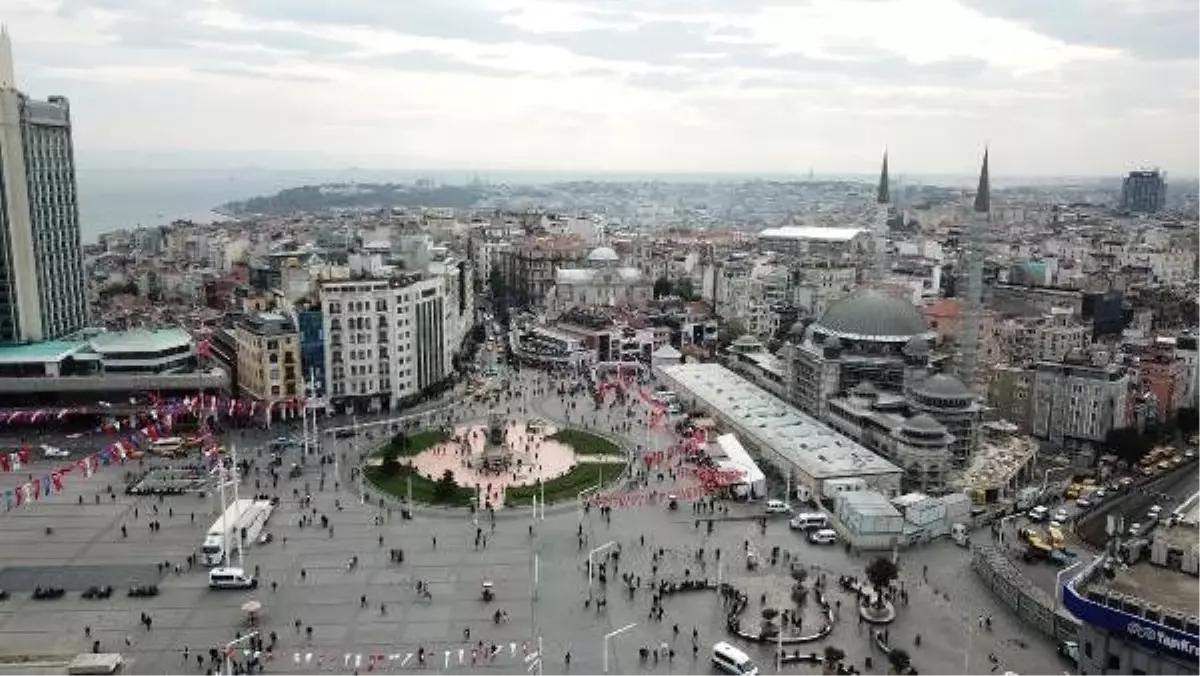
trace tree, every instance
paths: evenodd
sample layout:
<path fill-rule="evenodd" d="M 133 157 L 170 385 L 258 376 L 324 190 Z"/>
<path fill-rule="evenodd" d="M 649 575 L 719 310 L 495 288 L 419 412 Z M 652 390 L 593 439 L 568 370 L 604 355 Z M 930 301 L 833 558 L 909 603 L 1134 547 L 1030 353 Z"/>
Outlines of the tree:
<path fill-rule="evenodd" d="M 794 581 L 791 593 L 792 600 L 799 605 L 805 602 L 807 594 L 807 589 L 804 584 L 808 575 L 807 570 L 801 566 L 792 566 L 791 575 Z"/>
<path fill-rule="evenodd" d="M 888 654 L 888 660 L 891 667 L 891 673 L 898 674 L 903 674 L 907 672 L 911 665 L 911 658 L 907 651 L 897 648 L 893 648 Z"/>
<path fill-rule="evenodd" d="M 724 349 L 735 340 L 746 333 L 746 329 L 744 323 L 740 320 L 735 319 L 727 322 L 723 322 L 718 329 L 718 348 Z"/>
<path fill-rule="evenodd" d="M 779 615 L 779 611 L 772 607 L 766 607 L 761 612 L 762 622 L 760 631 L 760 635 L 765 638 L 776 635 L 781 630 L 775 626 L 774 620 Z"/>
<path fill-rule="evenodd" d="M 694 301 L 699 299 L 699 295 L 695 292 L 693 280 L 685 277 L 677 281 L 674 285 L 673 290 L 675 295 L 686 301 Z"/>
<path fill-rule="evenodd" d="M 871 561 L 865 572 L 876 593 L 876 607 L 881 607 L 883 603 L 883 592 L 898 576 L 898 570 L 895 564 L 891 559 L 884 557 L 878 557 Z"/>
<path fill-rule="evenodd" d="M 664 276 L 656 279 L 653 286 L 653 298 L 658 299 L 672 294 L 672 286 L 670 280 Z"/>
<path fill-rule="evenodd" d="M 1135 464 L 1153 448 L 1156 442 L 1152 434 L 1140 434 L 1136 428 L 1122 428 L 1120 429 L 1113 429 L 1106 435 L 1105 444 L 1106 449 L 1131 465 Z"/>
<path fill-rule="evenodd" d="M 458 488 L 453 471 L 447 468 L 437 482 L 434 489 L 434 499 L 439 502 L 450 502 Z"/>
<path fill-rule="evenodd" d="M 835 646 L 825 646 L 822 664 L 822 672 L 828 674 L 836 673 L 841 662 L 845 657 L 845 652 Z"/>
<path fill-rule="evenodd" d="M 395 476 L 400 473 L 401 466 L 399 460 L 403 446 L 396 444 L 394 441 L 384 448 L 382 456 L 382 463 L 380 467 L 380 472 L 383 476 L 388 477 Z"/>

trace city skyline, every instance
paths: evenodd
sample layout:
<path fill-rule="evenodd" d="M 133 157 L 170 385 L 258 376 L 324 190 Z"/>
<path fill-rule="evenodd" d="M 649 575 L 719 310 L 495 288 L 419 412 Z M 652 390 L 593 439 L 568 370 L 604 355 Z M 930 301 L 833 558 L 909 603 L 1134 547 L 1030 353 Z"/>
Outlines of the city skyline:
<path fill-rule="evenodd" d="M 14 0 L 4 17 L 14 41 L 17 86 L 35 97 L 63 94 L 73 102 L 77 158 L 81 165 L 230 168 L 246 166 L 335 167 L 591 172 L 870 174 L 885 146 L 892 154 L 896 175 L 971 174 L 985 144 L 994 149 L 996 174 L 1014 176 L 1119 176 L 1132 169 L 1159 167 L 1177 177 L 1197 175 L 1197 9 L 1193 2 L 1132 3 L 915 0 L 768 2 L 675 1 L 410 0 L 399 5 L 353 0 L 329 6 L 306 0 L 231 1 L 69 0 L 54 3 Z"/>

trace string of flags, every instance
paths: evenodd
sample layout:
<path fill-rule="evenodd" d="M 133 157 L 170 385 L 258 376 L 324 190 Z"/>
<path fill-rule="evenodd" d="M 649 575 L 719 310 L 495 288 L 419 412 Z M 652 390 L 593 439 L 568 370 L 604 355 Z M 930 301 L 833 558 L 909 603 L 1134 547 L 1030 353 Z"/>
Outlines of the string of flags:
<path fill-rule="evenodd" d="M 269 420 L 277 416 L 281 421 L 299 417 L 306 403 L 305 398 L 295 398 L 265 402 L 251 399 L 242 399 L 218 395 L 200 394 L 194 397 L 185 397 L 178 399 L 154 399 L 144 406 L 137 404 L 142 408 L 148 408 L 153 415 L 164 416 L 196 415 L 220 418 L 252 418 L 261 414 Z M 68 417 L 82 415 L 93 416 L 114 405 L 108 402 L 101 402 L 96 405 L 87 406 L 0 410 L 0 424 L 37 424 L 63 420 Z M 131 400 L 130 405 L 136 404 L 136 400 Z"/>
<path fill-rule="evenodd" d="M 635 388 L 638 395 L 651 409 L 649 423 L 650 429 L 662 429 L 666 428 L 669 418 L 666 405 L 657 399 L 646 389 L 634 384 L 632 378 L 626 377 L 623 382 L 617 381 L 605 381 L 600 384 L 599 389 L 601 399 L 605 398 L 608 392 L 615 390 L 619 392 Z"/>
<path fill-rule="evenodd" d="M 127 437 L 119 439 L 100 450 L 83 457 L 71 464 L 64 465 L 38 477 L 32 477 L 22 484 L 3 490 L 3 506 L 5 512 L 21 507 L 26 507 L 33 502 L 60 492 L 64 489 L 64 481 L 68 475 L 90 478 L 101 468 L 140 458 L 142 453 L 141 449 L 150 441 L 160 438 L 163 433 L 170 431 L 170 419 L 165 422 L 154 422 L 135 431 Z M 24 448 L 17 451 L 0 455 L 0 472 L 22 472 L 32 457 L 32 449 Z M 206 452 L 205 457 L 211 461 L 215 453 Z"/>
<path fill-rule="evenodd" d="M 352 670 L 356 673 L 411 668 L 440 663 L 444 671 L 458 666 L 467 667 L 495 664 L 499 660 L 509 664 L 517 660 L 526 664 L 535 663 L 540 658 L 536 641 L 509 642 L 506 650 L 504 645 L 485 645 L 482 650 L 474 646 L 450 649 L 425 651 L 423 655 L 415 651 L 362 653 L 327 654 L 308 652 L 292 652 L 292 668 L 346 673 Z M 254 653 L 248 650 L 240 650 L 246 658 L 254 657 Z"/>

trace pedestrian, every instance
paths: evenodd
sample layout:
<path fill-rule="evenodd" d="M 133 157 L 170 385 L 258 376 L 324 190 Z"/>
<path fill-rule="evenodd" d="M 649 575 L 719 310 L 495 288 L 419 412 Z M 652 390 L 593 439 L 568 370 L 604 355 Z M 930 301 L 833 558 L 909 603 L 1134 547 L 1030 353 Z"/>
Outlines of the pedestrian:
<path fill-rule="evenodd" d="M 85 626 L 84 629 L 85 638 L 90 638 L 91 636 L 91 627 L 89 626 Z"/>

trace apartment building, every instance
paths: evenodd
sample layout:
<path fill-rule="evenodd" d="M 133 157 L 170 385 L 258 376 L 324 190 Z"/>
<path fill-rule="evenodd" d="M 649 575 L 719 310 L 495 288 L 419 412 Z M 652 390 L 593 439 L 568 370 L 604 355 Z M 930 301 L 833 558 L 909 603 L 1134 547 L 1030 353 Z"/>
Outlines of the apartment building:
<path fill-rule="evenodd" d="M 232 332 L 237 347 L 237 380 L 239 393 L 246 397 L 266 402 L 295 398 L 302 395 L 301 377 L 300 337 L 296 326 L 292 319 L 281 314 L 260 312 L 244 316 L 237 323 Z"/>
<path fill-rule="evenodd" d="M 492 265 L 498 265 L 510 296 L 506 300 L 510 305 L 520 307 L 536 307 L 541 305 L 556 282 L 556 273 L 559 268 L 576 268 L 584 261 L 589 252 L 586 242 L 576 238 L 558 237 L 542 237 L 522 242 L 505 250 L 497 251 L 498 256 Z"/>
<path fill-rule="evenodd" d="M 319 288 L 325 340 L 325 392 L 334 411 L 376 411 L 396 408 L 449 378 L 455 371 L 457 355 L 474 321 L 474 305 L 464 264 L 440 265 L 425 273 L 326 281 Z"/>
<path fill-rule="evenodd" d="M 1093 465 L 1099 450 L 1111 430 L 1128 427 L 1130 411 L 1130 375 L 1124 367 L 1103 362 L 1098 358 L 1092 363 L 1079 351 L 1058 362 L 1043 361 L 1036 364 L 1033 391 L 1032 432 L 1034 436 L 1066 451 L 1076 465 L 1084 467 Z"/>

